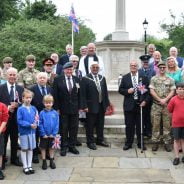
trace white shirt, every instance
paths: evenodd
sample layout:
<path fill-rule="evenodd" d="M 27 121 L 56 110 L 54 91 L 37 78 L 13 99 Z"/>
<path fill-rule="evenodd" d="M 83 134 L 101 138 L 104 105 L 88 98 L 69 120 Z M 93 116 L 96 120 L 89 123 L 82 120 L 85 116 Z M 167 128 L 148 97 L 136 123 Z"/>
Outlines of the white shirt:
<path fill-rule="evenodd" d="M 68 76 L 65 75 L 65 78 L 68 91 L 69 91 Z M 72 89 L 74 84 L 73 85 L 72 75 L 71 77 L 70 75 L 70 81 L 72 85 Z"/>
<path fill-rule="evenodd" d="M 100 56 L 96 56 L 98 57 L 98 61 L 100 69 L 99 70 L 99 74 L 102 74 L 100 75 L 105 76 L 105 70 L 103 61 L 101 57 Z M 86 76 L 86 72 L 84 62 L 85 57 L 81 57 L 80 61 L 79 62 L 79 69 L 82 73 L 82 76 Z M 90 69 L 91 64 L 94 60 L 92 56 L 90 57 L 89 55 L 88 63 L 89 61 L 88 66 L 88 68 L 89 74 L 91 70 Z"/>
<path fill-rule="evenodd" d="M 11 87 L 11 86 L 15 86 L 13 88 L 14 96 L 14 100 L 15 102 L 16 95 L 15 91 L 16 92 L 15 82 L 14 84 L 10 84 L 7 80 L 7 84 L 8 92 L 10 95 Z"/>

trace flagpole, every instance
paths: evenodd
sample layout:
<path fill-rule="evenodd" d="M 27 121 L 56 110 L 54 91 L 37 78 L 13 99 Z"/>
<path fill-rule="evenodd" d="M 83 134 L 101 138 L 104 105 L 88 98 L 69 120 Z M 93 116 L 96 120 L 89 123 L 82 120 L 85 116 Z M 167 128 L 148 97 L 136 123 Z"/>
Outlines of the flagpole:
<path fill-rule="evenodd" d="M 72 23 L 72 54 L 74 54 L 74 34 L 73 25 L 73 21 Z"/>

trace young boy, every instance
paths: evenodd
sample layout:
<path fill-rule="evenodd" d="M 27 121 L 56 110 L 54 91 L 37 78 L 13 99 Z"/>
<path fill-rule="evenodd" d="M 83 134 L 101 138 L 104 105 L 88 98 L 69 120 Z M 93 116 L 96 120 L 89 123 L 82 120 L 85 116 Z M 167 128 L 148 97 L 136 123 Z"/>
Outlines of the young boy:
<path fill-rule="evenodd" d="M 174 146 L 175 158 L 173 162 L 173 165 L 178 165 L 180 161 L 179 156 L 179 150 L 181 147 L 184 154 L 184 107 L 184 83 L 179 83 L 177 84 L 176 85 L 176 91 L 177 95 L 173 97 L 170 101 L 168 105 L 168 109 L 171 114 L 172 112 L 172 128 L 174 139 Z M 184 162 L 184 156 L 182 159 L 182 162 Z"/>
<path fill-rule="evenodd" d="M 45 170 L 47 169 L 46 154 L 46 149 L 49 149 L 50 163 L 51 170 L 56 168 L 56 166 L 54 162 L 54 149 L 52 148 L 54 140 L 55 137 L 58 132 L 59 128 L 59 116 L 57 112 L 52 108 L 53 104 L 53 96 L 49 95 L 45 95 L 43 99 L 43 103 L 45 107 L 45 109 L 40 112 L 39 130 L 40 136 L 40 145 L 42 158 L 43 160 L 42 169 Z"/>
<path fill-rule="evenodd" d="M 38 112 L 36 108 L 30 104 L 33 97 L 33 93 L 31 91 L 27 90 L 25 90 L 22 95 L 23 99 L 23 103 L 22 106 L 18 108 L 17 115 L 18 130 L 20 135 L 20 139 L 21 153 L 21 158 L 23 165 L 23 171 L 26 175 L 30 174 L 34 174 L 35 171 L 32 168 L 32 162 L 33 150 L 36 146 L 35 133 L 36 127 L 37 129 L 38 119 Z"/>
<path fill-rule="evenodd" d="M 4 133 L 6 129 L 6 125 L 9 117 L 8 113 L 8 109 L 5 104 L 4 104 L 0 102 L 0 180 L 3 180 L 4 179 L 4 175 L 2 171 L 2 157 L 4 153 Z"/>

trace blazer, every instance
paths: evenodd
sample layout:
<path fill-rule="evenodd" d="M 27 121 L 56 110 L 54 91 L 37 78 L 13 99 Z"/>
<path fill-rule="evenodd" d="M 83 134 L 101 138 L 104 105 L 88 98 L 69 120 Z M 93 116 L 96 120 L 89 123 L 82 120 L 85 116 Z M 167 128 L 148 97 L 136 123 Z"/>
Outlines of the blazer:
<path fill-rule="evenodd" d="M 31 104 L 37 108 L 38 112 L 39 112 L 44 109 L 43 100 L 43 95 L 42 95 L 40 90 L 38 84 L 33 85 L 30 89 L 34 94 L 34 96 L 32 100 Z M 53 94 L 53 89 L 51 87 L 47 86 L 46 85 L 47 93 L 48 94 L 54 95 Z"/>
<path fill-rule="evenodd" d="M 63 114 L 78 114 L 79 108 L 79 92 L 80 86 L 78 77 L 72 76 L 73 83 L 73 87 L 70 95 L 70 93 L 69 93 L 66 82 L 65 75 L 59 75 L 61 76 L 57 76 L 54 80 L 53 86 L 54 94 L 54 108 L 58 110 L 59 109 L 62 115 Z"/>
<path fill-rule="evenodd" d="M 63 69 L 62 65 L 58 64 L 57 63 L 56 69 L 56 73 L 57 75 L 61 75 L 63 71 Z"/>
<path fill-rule="evenodd" d="M 138 104 L 136 103 L 141 103 L 142 101 L 146 101 L 148 104 L 150 100 L 149 91 L 148 92 L 149 88 L 148 89 L 149 83 L 148 78 L 143 75 L 141 75 L 138 71 L 138 82 L 142 82 L 143 85 L 145 85 L 145 87 L 147 90 L 148 91 L 141 95 L 141 93 L 138 89 L 138 100 L 135 100 L 134 97 L 134 93 L 130 94 L 128 93 L 128 89 L 133 87 L 131 76 L 131 73 L 124 75 L 121 81 L 121 83 L 119 87 L 119 93 L 123 95 L 124 95 L 124 99 L 123 106 L 124 111 L 132 111 L 135 107 Z"/>
<path fill-rule="evenodd" d="M 60 58 L 59 60 L 59 64 L 63 66 L 65 63 L 69 62 L 69 56 L 67 54 L 63 54 Z"/>
<path fill-rule="evenodd" d="M 81 85 L 81 109 L 83 109 L 88 108 L 88 112 L 91 113 L 98 113 L 99 111 L 100 104 L 99 103 L 99 94 L 97 89 L 96 84 L 91 73 L 82 78 Z M 110 105 L 109 100 L 107 88 L 106 80 L 104 76 L 100 75 L 98 75 L 100 82 L 101 89 L 102 93 L 102 103 L 104 111 L 105 114 L 106 108 Z"/>

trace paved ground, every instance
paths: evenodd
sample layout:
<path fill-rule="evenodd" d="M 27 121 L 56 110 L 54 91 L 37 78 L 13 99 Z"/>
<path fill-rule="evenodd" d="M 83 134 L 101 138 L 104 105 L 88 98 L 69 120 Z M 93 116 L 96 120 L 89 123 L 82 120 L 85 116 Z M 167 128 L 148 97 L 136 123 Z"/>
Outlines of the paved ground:
<path fill-rule="evenodd" d="M 89 150 L 84 143 L 83 147 L 78 147 L 80 152 L 80 156 L 76 156 L 69 154 L 65 157 L 60 157 L 58 152 L 56 155 L 56 161 L 57 167 L 54 171 L 49 168 L 45 171 L 41 170 L 41 163 L 32 165 L 37 172 L 33 175 L 29 175 L 27 176 L 22 173 L 22 168 L 12 166 L 8 165 L 5 171 L 6 179 L 0 183 L 7 184 L 121 184 L 138 184 L 142 183 L 146 184 L 150 183 L 155 184 L 180 184 L 184 183 L 184 164 L 180 163 L 177 167 L 172 166 L 173 153 L 166 153 L 161 147 L 158 152 L 152 152 L 150 146 L 145 153 L 140 153 L 140 150 L 135 148 L 127 151 L 122 151 L 122 145 L 112 144 L 110 148 L 106 148 L 98 147 L 98 150 L 94 151 Z"/>

